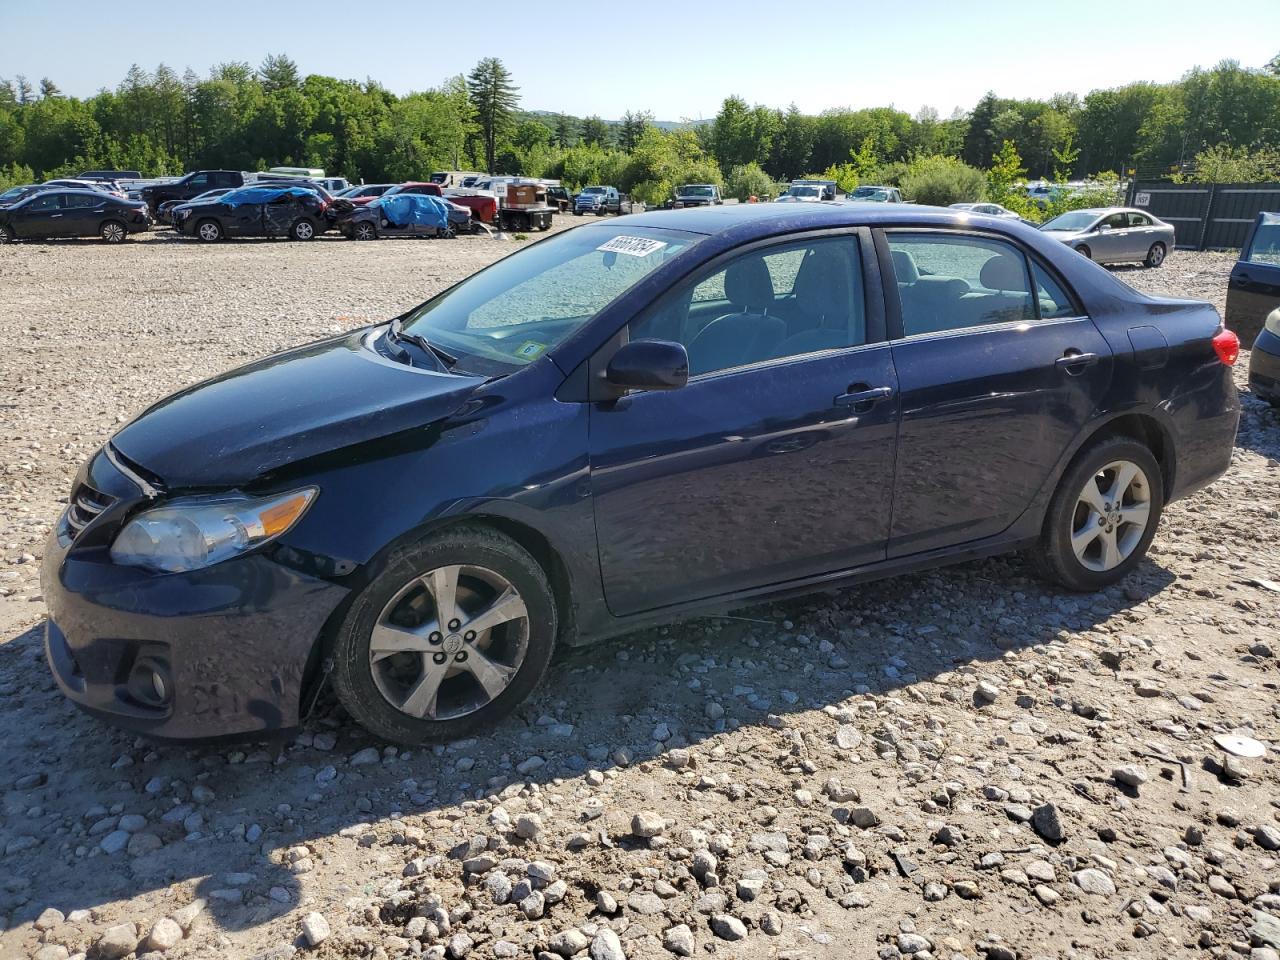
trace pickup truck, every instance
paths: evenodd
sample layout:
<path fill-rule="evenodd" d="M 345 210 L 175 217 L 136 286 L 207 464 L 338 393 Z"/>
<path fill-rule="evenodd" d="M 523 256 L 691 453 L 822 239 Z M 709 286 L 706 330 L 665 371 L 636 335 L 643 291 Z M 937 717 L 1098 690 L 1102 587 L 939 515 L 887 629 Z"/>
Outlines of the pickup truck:
<path fill-rule="evenodd" d="M 244 185 L 244 177 L 240 171 L 218 170 L 203 170 L 190 173 L 176 181 L 144 187 L 140 192 L 140 199 L 146 203 L 152 217 L 156 216 L 160 204 L 169 200 L 186 201 L 212 189 L 227 188 L 237 188 Z"/>
<path fill-rule="evenodd" d="M 576 216 L 580 216 L 586 213 L 594 213 L 601 216 L 611 213 L 621 213 L 621 199 L 617 188 L 612 186 L 587 186 L 575 198 L 573 211 Z"/>
<path fill-rule="evenodd" d="M 847 199 L 853 201 L 900 203 L 904 202 L 900 190 L 895 187 L 872 185 L 864 185 L 856 188 L 847 195 Z"/>
<path fill-rule="evenodd" d="M 675 209 L 684 208 L 717 205 L 721 205 L 723 201 L 718 185 L 710 184 L 685 184 L 677 187 L 672 205 Z"/>

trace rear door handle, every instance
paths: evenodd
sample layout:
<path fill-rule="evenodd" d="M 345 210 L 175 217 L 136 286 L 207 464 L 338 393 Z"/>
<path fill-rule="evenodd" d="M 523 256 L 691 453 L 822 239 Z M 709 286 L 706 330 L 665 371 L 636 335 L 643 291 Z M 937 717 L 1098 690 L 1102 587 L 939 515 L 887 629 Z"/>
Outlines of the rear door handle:
<path fill-rule="evenodd" d="M 871 388 L 861 384 L 855 384 L 850 386 L 850 391 L 835 397 L 833 401 L 836 406 L 849 406 L 857 408 L 869 409 L 871 405 L 892 396 L 893 392 L 892 388 L 888 386 L 883 386 Z"/>
<path fill-rule="evenodd" d="M 1079 375 L 1087 367 L 1099 361 L 1099 355 L 1095 353 L 1085 353 L 1075 349 L 1070 349 L 1055 361 L 1056 366 L 1065 370 L 1071 376 Z"/>

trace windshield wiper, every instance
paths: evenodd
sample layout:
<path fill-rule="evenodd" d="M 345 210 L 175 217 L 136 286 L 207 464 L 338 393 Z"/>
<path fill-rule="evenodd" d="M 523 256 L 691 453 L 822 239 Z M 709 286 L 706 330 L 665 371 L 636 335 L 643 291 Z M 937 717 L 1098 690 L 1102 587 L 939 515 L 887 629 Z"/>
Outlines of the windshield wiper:
<path fill-rule="evenodd" d="M 422 335 L 402 330 L 402 318 L 398 317 L 391 321 L 389 335 L 393 341 L 412 344 L 432 357 L 436 361 L 443 371 L 447 372 L 458 363 L 458 358 L 431 342 Z"/>

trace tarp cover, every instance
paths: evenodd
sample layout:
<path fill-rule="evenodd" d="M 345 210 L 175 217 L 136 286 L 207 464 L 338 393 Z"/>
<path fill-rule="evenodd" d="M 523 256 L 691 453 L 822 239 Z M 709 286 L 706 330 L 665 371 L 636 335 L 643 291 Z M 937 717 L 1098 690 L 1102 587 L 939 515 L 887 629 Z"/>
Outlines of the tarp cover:
<path fill-rule="evenodd" d="M 442 232 L 447 230 L 449 208 L 445 201 L 433 196 L 414 194 L 395 194 L 381 197 L 371 203 L 388 222 L 398 227 L 416 224 L 434 227 Z"/>
<path fill-rule="evenodd" d="M 224 195 L 219 202 L 232 207 L 247 204 L 263 204 L 273 202 L 282 196 L 311 197 L 318 197 L 315 192 L 299 187 L 245 187 Z"/>

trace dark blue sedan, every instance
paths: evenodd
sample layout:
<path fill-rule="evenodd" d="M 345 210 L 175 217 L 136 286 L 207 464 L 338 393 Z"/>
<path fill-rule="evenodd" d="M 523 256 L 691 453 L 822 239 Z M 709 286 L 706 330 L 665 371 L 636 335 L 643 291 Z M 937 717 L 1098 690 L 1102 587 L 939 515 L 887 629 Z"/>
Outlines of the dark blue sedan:
<path fill-rule="evenodd" d="M 635 216 L 568 230 L 507 257 L 391 322 L 296 349 L 217 377 L 161 401 L 125 427 L 81 469 L 44 560 L 48 658 L 60 688 L 81 707 L 135 729 L 171 739 L 261 733 L 291 726 L 327 680 L 352 714 L 378 736 L 409 743 L 460 736 L 513 710 L 540 682 L 557 643 L 577 644 L 692 613 L 1010 551 L 1024 551 L 1041 574 L 1070 590 L 1098 590 L 1123 578 L 1144 557 L 1165 504 L 1205 486 L 1228 468 L 1240 409 L 1230 372 L 1239 344 L 1208 303 L 1145 297 L 1051 238 L 1017 222 L 908 205 L 731 205 Z"/>

